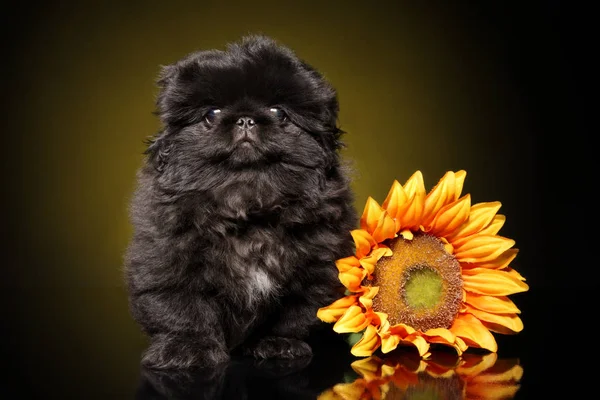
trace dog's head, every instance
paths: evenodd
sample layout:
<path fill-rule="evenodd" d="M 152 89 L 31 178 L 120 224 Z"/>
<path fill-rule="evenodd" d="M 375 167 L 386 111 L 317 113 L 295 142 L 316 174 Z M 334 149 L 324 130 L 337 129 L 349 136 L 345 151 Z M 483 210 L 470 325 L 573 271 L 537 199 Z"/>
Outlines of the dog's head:
<path fill-rule="evenodd" d="M 327 169 L 337 162 L 336 153 L 340 146 L 339 137 L 341 133 L 337 126 L 338 103 L 335 91 L 316 70 L 301 60 L 290 50 L 263 36 L 250 36 L 237 43 L 229 45 L 225 51 L 213 50 L 195 52 L 174 64 L 164 67 L 158 83 L 160 90 L 157 100 L 157 112 L 163 124 L 163 130 L 152 140 L 148 149 L 150 162 L 160 171 L 173 167 L 187 172 L 213 170 L 264 170 L 274 165 L 286 165 L 296 168 Z"/>

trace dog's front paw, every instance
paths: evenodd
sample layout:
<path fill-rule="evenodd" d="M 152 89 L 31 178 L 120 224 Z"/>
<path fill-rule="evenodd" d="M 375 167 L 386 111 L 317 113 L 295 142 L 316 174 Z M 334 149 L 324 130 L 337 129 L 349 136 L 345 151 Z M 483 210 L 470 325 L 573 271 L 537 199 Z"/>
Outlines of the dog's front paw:
<path fill-rule="evenodd" d="M 250 355 L 256 358 L 263 359 L 273 358 L 284 359 L 289 359 L 311 357 L 312 355 L 312 348 L 305 342 L 297 339 L 273 336 L 269 336 L 261 339 L 254 345 L 246 349 L 244 353 L 246 355 Z"/>
<path fill-rule="evenodd" d="M 216 344 L 205 344 L 187 337 L 171 336 L 160 336 L 153 339 L 150 345 L 143 354 L 142 361 L 142 365 L 147 368 L 154 369 L 185 369 L 198 367 L 199 368 L 213 368 L 229 360 L 229 354 L 220 346 Z"/>

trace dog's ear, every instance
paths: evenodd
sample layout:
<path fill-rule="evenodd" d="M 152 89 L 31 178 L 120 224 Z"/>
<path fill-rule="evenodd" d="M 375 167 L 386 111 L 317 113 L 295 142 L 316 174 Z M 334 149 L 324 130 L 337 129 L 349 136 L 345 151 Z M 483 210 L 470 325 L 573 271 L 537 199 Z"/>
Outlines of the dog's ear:
<path fill-rule="evenodd" d="M 168 162 L 169 154 L 172 146 L 169 142 L 169 140 L 165 131 L 162 131 L 150 139 L 146 140 L 147 147 L 144 153 L 148 156 L 147 160 L 154 168 L 157 172 L 162 172 Z"/>

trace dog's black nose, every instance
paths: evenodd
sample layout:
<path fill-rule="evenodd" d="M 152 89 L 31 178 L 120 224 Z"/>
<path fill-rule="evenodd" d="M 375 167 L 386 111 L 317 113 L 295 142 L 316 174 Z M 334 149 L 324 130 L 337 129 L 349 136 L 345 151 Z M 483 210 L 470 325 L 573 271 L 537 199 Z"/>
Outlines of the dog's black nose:
<path fill-rule="evenodd" d="M 250 129 L 256 125 L 256 122 L 250 117 L 241 117 L 237 120 L 236 125 L 244 129 Z"/>

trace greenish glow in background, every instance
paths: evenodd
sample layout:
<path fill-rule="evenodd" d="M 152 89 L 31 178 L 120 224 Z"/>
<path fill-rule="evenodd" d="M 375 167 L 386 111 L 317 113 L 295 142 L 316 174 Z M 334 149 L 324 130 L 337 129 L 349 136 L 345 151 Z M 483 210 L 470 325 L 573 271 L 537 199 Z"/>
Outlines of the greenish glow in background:
<path fill-rule="evenodd" d="M 21 183 L 26 194 L 19 223 L 28 245 L 24 258 L 33 266 L 24 284 L 83 286 L 120 286 L 122 255 L 131 233 L 127 212 L 128 201 L 134 187 L 135 172 L 142 162 L 143 140 L 158 130 L 158 121 L 152 114 L 156 90 L 154 83 L 160 65 L 170 63 L 196 49 L 220 48 L 248 33 L 265 33 L 294 49 L 298 55 L 317 67 L 338 90 L 340 105 L 340 127 L 346 131 L 344 157 L 355 165 L 356 204 L 360 212 L 368 195 L 382 202 L 394 178 L 403 183 L 417 168 L 423 172 L 429 190 L 447 170 L 467 169 L 466 191 L 472 194 L 473 202 L 500 200 L 504 203 L 508 229 L 524 222 L 515 186 L 532 177 L 531 164 L 514 164 L 530 150 L 526 110 L 503 65 L 502 55 L 488 47 L 496 38 L 471 36 L 467 20 L 457 20 L 450 11 L 384 6 L 355 6 L 346 2 L 226 2 L 214 2 L 114 4 L 70 7 L 52 6 L 28 22 L 32 30 L 13 61 L 23 107 L 17 107 L 22 155 L 21 161 L 28 178 Z"/>

